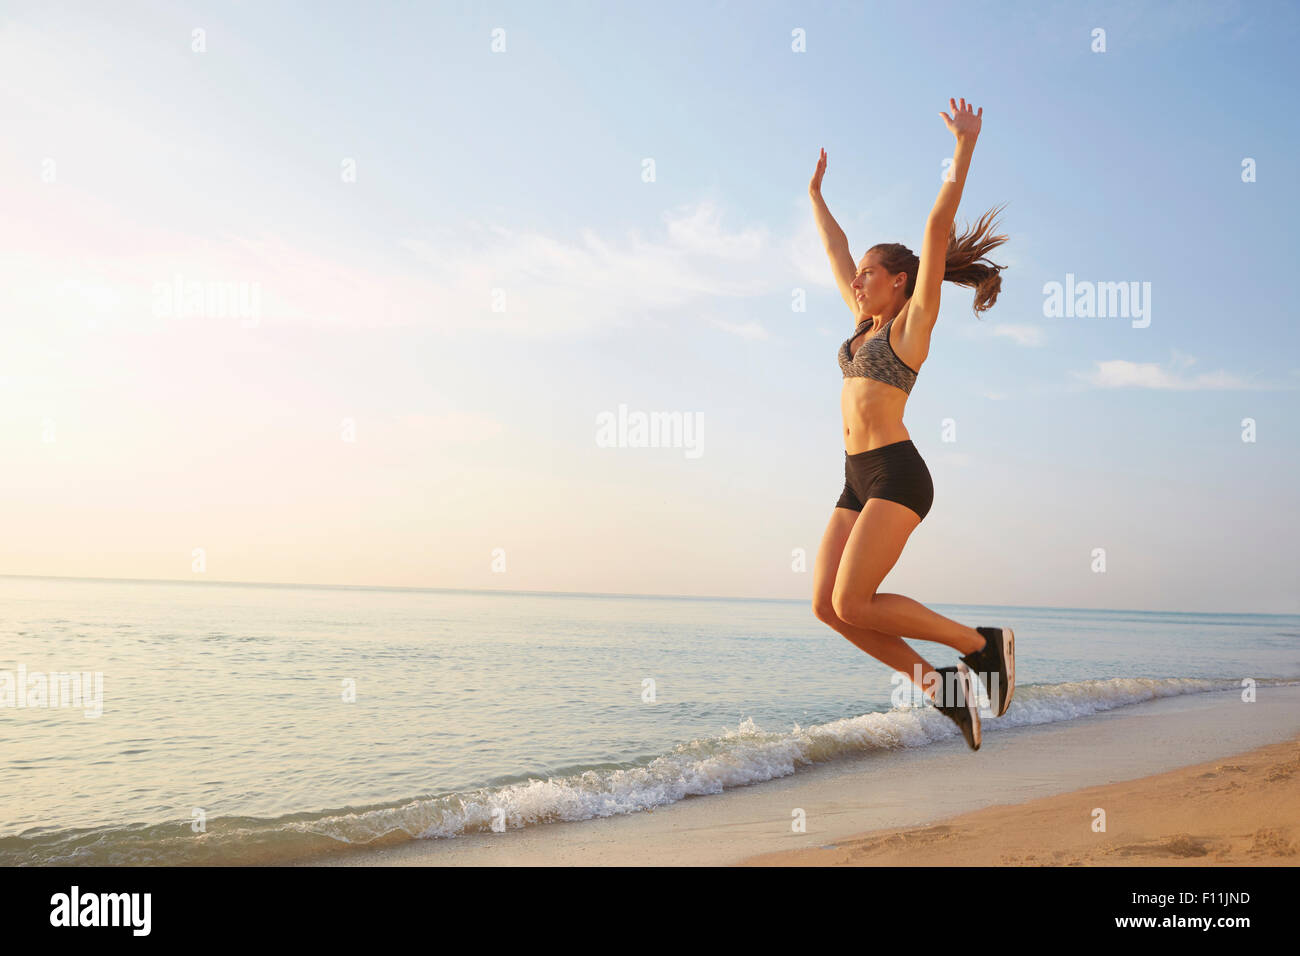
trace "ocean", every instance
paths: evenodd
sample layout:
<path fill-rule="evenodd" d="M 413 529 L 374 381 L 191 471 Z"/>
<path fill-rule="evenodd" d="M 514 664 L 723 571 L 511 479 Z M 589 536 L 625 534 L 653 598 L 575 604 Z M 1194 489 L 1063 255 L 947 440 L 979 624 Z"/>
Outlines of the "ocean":
<path fill-rule="evenodd" d="M 376 846 L 632 813 L 793 774 L 816 763 L 872 752 L 960 743 L 957 728 L 927 705 L 893 707 L 891 671 L 814 618 L 809 601 L 0 577 L 0 865 L 274 864 L 359 845 Z M 1017 640 L 1017 688 L 1010 712 L 984 721 L 985 737 L 1007 727 L 1067 721 L 1161 697 L 1300 682 L 1300 616 L 1147 612 L 934 604 L 932 609 L 968 625 L 1013 626 Z M 934 666 L 956 662 L 956 651 L 930 641 L 909 641 Z"/>

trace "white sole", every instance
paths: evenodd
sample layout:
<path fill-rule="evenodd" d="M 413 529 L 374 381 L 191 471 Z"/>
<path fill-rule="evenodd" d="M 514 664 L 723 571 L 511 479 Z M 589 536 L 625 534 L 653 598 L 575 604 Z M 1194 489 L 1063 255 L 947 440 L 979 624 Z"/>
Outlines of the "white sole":
<path fill-rule="evenodd" d="M 1008 684 L 1006 700 L 1006 706 L 999 712 L 998 716 L 1002 716 L 1010 706 L 1015 686 L 1015 669 L 1014 634 L 1012 629 L 1005 627 L 1001 629 L 1004 636 L 1003 647 L 1004 658 L 1006 663 Z"/>
<path fill-rule="evenodd" d="M 974 682 L 974 677 L 964 663 L 959 661 L 957 665 L 958 676 L 963 682 L 963 689 L 966 708 L 971 719 L 972 727 L 973 749 L 978 750 L 982 743 L 982 729 L 979 711 L 979 697 Z"/>

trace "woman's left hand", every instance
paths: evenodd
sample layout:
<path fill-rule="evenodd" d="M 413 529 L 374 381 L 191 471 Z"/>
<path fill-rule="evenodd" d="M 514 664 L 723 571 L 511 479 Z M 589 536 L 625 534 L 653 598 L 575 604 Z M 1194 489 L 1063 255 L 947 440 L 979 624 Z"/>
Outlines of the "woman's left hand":
<path fill-rule="evenodd" d="M 940 112 L 948 129 L 959 140 L 967 140 L 974 141 L 979 135 L 982 122 L 982 106 L 977 113 L 973 112 L 973 106 L 967 104 L 963 97 L 960 102 L 960 106 L 950 97 L 950 105 L 954 115 L 950 118 L 946 112 Z"/>

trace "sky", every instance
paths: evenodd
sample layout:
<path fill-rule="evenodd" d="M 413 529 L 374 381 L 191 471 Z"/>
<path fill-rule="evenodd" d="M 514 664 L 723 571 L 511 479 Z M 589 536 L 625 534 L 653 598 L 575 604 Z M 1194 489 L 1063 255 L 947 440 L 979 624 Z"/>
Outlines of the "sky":
<path fill-rule="evenodd" d="M 1299 133 L 1289 114 L 1300 8 L 1288 3 L 287 3 L 5 3 L 0 16 L 0 474 L 0 573 L 10 574 L 811 599 L 813 559 L 845 479 L 836 350 L 857 323 L 835 288 L 806 191 L 821 147 L 829 157 L 823 192 L 857 259 L 878 241 L 919 246 L 954 141 L 940 114 L 961 96 L 984 111 L 956 226 L 1000 205 L 1002 295 L 977 319 L 972 290 L 945 283 L 939 321 L 903 421 L 935 480 L 935 503 L 880 588 L 925 602 L 1270 613 L 1299 612 L 1300 341 L 1294 301 Z M 1050 309 L 1051 289 L 1122 282 L 1135 296 L 1120 312 Z M 647 439 L 618 425 L 660 416 L 685 428 Z"/>

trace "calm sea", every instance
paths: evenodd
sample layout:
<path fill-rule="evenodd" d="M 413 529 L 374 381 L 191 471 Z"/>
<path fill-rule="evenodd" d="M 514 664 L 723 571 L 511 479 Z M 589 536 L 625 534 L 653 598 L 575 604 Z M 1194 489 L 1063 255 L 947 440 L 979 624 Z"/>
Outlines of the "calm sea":
<path fill-rule="evenodd" d="M 891 671 L 815 619 L 806 601 L 640 597 L 465 591 L 204 584 L 0 577 L 0 864 L 272 863 L 352 844 L 381 844 L 633 812 L 798 772 L 801 767 L 871 750 L 923 746 L 958 734 L 932 707 L 891 707 Z M 1018 648 L 1016 700 L 1003 718 L 985 720 L 985 734 L 1006 726 L 1063 721 L 1161 696 L 1300 680 L 1300 616 L 1201 614 L 939 605 L 934 609 L 965 624 L 1014 626 Z M 910 642 L 935 665 L 954 663 L 956 652 L 932 642 Z"/>

